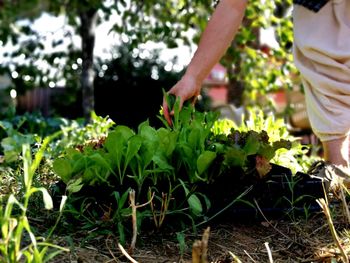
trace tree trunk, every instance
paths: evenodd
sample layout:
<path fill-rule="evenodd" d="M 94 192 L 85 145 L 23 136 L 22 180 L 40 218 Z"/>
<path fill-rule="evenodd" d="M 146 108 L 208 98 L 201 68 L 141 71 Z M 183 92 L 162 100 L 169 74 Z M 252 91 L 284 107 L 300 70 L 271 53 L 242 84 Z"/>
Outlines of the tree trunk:
<path fill-rule="evenodd" d="M 242 81 L 238 81 L 237 78 L 229 78 L 228 91 L 228 99 L 229 103 L 231 103 L 237 108 L 242 106 L 243 104 L 243 103 L 244 83 Z"/>
<path fill-rule="evenodd" d="M 93 65 L 93 57 L 95 41 L 95 30 L 97 22 L 97 9 L 87 9 L 89 10 L 84 10 L 79 14 L 81 23 L 80 33 L 82 40 L 82 70 L 81 79 L 82 97 L 82 101 L 83 113 L 86 121 L 90 121 L 91 112 L 94 111 L 94 79 L 95 75 Z"/>

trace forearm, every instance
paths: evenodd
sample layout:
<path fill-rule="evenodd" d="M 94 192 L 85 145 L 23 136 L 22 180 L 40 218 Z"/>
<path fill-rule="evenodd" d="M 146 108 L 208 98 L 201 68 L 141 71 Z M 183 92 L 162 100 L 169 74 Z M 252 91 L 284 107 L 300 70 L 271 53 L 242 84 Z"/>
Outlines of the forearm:
<path fill-rule="evenodd" d="M 220 59 L 224 54 L 232 41 L 240 26 L 244 13 L 247 1 L 248 0 L 221 0 L 207 25 L 207 26 L 202 35 L 197 49 L 187 69 L 186 74 L 195 78 L 198 82 L 202 82 L 209 73 L 213 67 Z"/>

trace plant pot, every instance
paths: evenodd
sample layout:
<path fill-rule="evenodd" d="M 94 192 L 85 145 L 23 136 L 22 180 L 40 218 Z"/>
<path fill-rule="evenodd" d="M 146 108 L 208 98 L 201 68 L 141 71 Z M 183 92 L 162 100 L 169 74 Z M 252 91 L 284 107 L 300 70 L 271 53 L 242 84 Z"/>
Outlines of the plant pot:
<path fill-rule="evenodd" d="M 299 172 L 293 176 L 291 170 L 282 166 L 272 164 L 272 168 L 265 178 L 256 181 L 248 180 L 244 183 L 236 182 L 230 193 L 227 193 L 228 189 L 224 187 L 221 191 L 215 187 L 215 198 L 209 198 L 212 202 L 212 215 L 221 212 L 221 215 L 230 215 L 231 218 L 261 217 L 261 212 L 266 216 L 280 216 L 292 212 L 296 214 L 319 211 L 320 209 L 315 200 L 324 196 L 322 181 Z M 230 180 L 227 178 L 218 184 L 231 185 Z M 251 187 L 250 191 L 239 199 L 236 198 L 241 195 L 244 191 Z M 237 199 L 233 204 L 227 208 L 235 199 Z"/>

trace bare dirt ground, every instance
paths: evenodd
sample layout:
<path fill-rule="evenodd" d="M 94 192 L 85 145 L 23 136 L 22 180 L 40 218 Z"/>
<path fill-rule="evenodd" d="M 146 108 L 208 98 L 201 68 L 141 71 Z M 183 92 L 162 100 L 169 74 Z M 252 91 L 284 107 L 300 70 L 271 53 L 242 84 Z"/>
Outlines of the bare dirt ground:
<path fill-rule="evenodd" d="M 247 220 L 251 222 L 236 222 L 227 218 L 221 222 L 216 222 L 210 225 L 210 231 L 207 256 L 208 261 L 197 261 L 201 262 L 215 262 L 219 263 L 240 262 L 281 262 L 285 263 L 292 262 L 342 262 L 339 250 L 335 245 L 328 225 L 324 215 L 320 212 L 313 215 L 307 220 L 303 219 L 292 220 L 288 219 L 283 219 L 263 221 Z M 198 234 L 186 233 L 185 238 L 187 248 L 182 252 L 174 234 L 162 235 L 155 234 L 138 236 L 138 241 L 136 247 L 131 256 L 134 262 L 149 263 L 194 262 L 192 252 L 192 246 L 195 240 L 201 240 L 204 228 L 198 230 Z M 69 253 L 62 254 L 55 258 L 54 262 L 70 263 L 75 262 L 82 263 L 133 262 L 126 258 L 118 247 L 116 238 L 109 236 L 98 237 L 81 246 L 84 234 L 80 233 L 73 237 L 74 245 Z M 334 224 L 344 249 L 348 251 L 350 244 L 349 236 L 346 232 L 346 225 L 343 221 L 343 216 L 339 216 Z"/>

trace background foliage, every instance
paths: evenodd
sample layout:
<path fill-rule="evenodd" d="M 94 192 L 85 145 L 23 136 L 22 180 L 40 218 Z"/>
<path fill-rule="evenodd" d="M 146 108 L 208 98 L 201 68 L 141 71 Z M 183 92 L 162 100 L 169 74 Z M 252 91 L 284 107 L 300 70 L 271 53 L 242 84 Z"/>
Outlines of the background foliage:
<path fill-rule="evenodd" d="M 65 1 L 59 0 L 47 1 L 43 0 L 15 1 L 4 0 L 0 12 L 0 18 L 2 22 L 0 26 L 1 44 L 11 43 L 16 46 L 13 51 L 6 54 L 10 59 L 1 64 L 0 72 L 10 74 L 16 70 L 18 77 L 12 78 L 13 84 L 19 94 L 33 87 L 48 87 L 50 82 L 56 83 L 59 79 L 65 79 L 67 90 L 67 98 L 61 101 L 68 103 L 83 103 L 81 114 L 86 117 L 95 106 L 93 82 L 87 82 L 88 78 L 95 78 L 96 74 L 93 69 L 93 62 L 98 69 L 97 63 L 98 59 L 92 57 L 92 49 L 94 45 L 94 29 L 97 25 L 106 21 L 112 16 L 120 16 L 121 20 L 110 29 L 118 33 L 125 40 L 120 45 L 128 48 L 129 52 L 124 52 L 123 56 L 131 55 L 145 43 L 149 42 L 162 43 L 171 48 L 181 45 L 188 45 L 198 42 L 200 34 L 204 28 L 216 3 L 208 0 L 191 1 L 187 0 L 171 0 L 161 5 L 156 1 L 126 1 L 122 0 L 110 1 Z M 290 76 L 296 73 L 295 69 L 291 62 L 292 26 L 288 11 L 293 1 L 267 1 L 262 4 L 260 0 L 251 0 L 248 6 L 243 26 L 221 62 L 228 68 L 231 95 L 230 100 L 237 105 L 255 103 L 259 94 L 264 94 L 271 90 L 292 88 L 292 83 Z M 54 39 L 51 44 L 51 48 L 66 47 L 58 52 L 47 53 L 43 43 L 47 35 L 42 35 L 33 31 L 28 23 L 19 22 L 25 19 L 31 21 L 39 17 L 44 11 L 56 16 L 62 14 L 66 16 L 65 39 Z M 259 28 L 274 28 L 280 47 L 273 49 L 261 45 L 259 35 Z M 74 46 L 72 41 L 73 35 L 79 35 L 83 41 L 81 47 Z M 41 68 L 37 66 L 37 61 L 46 61 L 48 68 Z M 90 19 L 90 23 L 84 24 L 84 16 Z M 91 36 L 85 36 L 87 32 L 92 32 Z M 167 85 L 166 89 L 171 87 L 171 82 Z M 50 74 L 53 68 L 56 74 Z M 188 30 L 195 33 L 188 34 Z"/>

